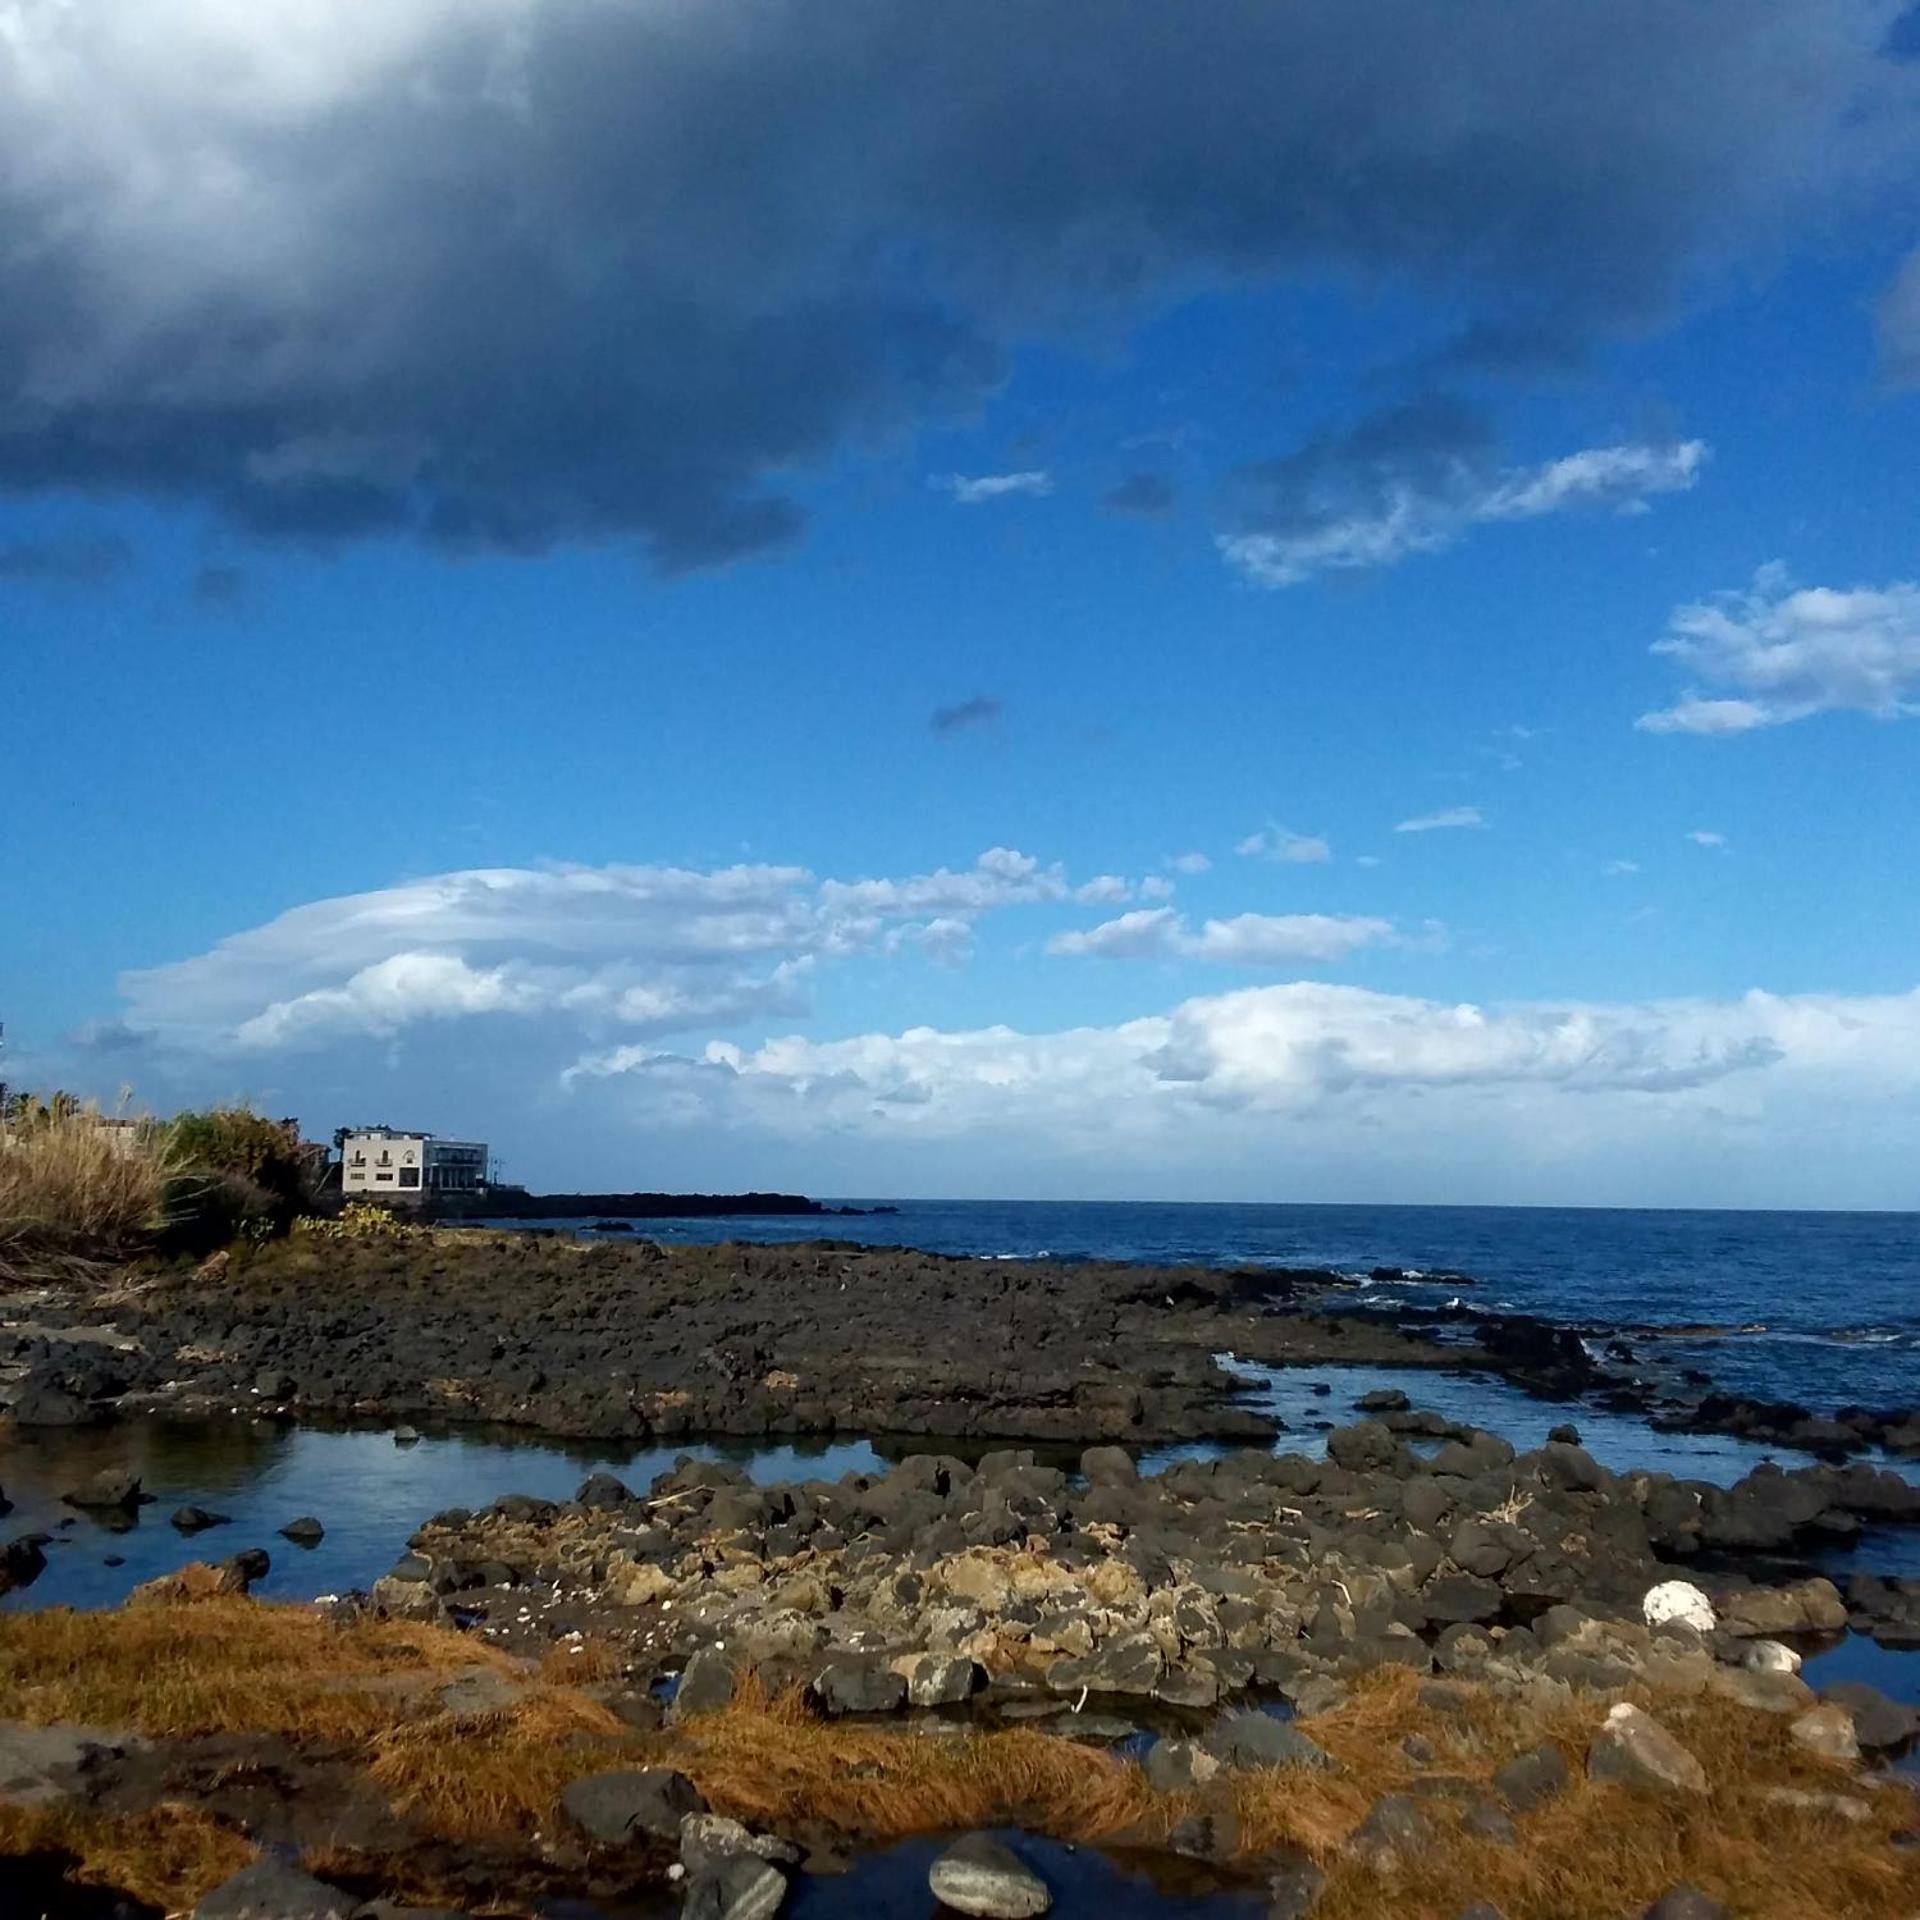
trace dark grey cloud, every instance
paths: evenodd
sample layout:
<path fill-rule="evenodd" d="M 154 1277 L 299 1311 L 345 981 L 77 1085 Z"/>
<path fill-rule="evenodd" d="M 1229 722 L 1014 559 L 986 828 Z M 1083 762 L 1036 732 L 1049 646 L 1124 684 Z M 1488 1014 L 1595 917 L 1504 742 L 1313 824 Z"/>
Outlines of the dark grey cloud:
<path fill-rule="evenodd" d="M 218 608 L 232 605 L 245 591 L 248 577 L 242 568 L 226 564 L 210 564 L 200 568 L 195 575 L 192 590 L 195 601 L 203 607 Z"/>
<path fill-rule="evenodd" d="M 937 734 L 946 735 L 996 725 L 1004 711 L 1003 701 L 993 696 L 979 695 L 956 704 L 936 709 L 930 717 L 931 728 Z"/>
<path fill-rule="evenodd" d="M 1111 512 L 1147 517 L 1160 516 L 1172 512 L 1177 503 L 1177 488 L 1171 477 L 1160 472 L 1142 472 L 1131 475 L 1106 492 L 1102 500 L 1103 506 Z"/>
<path fill-rule="evenodd" d="M 132 565 L 133 553 L 128 542 L 116 536 L 20 541 L 0 545 L 0 579 L 79 585 L 99 584 L 124 572 Z"/>
<path fill-rule="evenodd" d="M 1214 286 L 1288 276 L 1413 287 L 1478 324 L 1578 342 L 1658 317 L 1687 273 L 1886 164 L 1891 90 L 1913 76 L 1882 53 L 1898 9 L 1870 0 L 1643 0 L 1515 10 L 1509 1 L 1216 0 L 1205 9 L 997 0 L 951 9 L 905 0 L 706 0 L 696 7 L 391 0 L 348 35 L 321 0 L 294 0 L 261 18 L 211 0 L 74 0 L 18 13 L 0 95 L 0 489 L 121 492 L 206 505 L 251 532 L 325 541 L 401 533 L 456 547 L 536 551 L 559 541 L 638 540 L 664 568 L 706 566 L 795 538 L 804 523 L 790 481 L 838 450 L 971 405 L 1004 378 L 1010 345 Z"/>

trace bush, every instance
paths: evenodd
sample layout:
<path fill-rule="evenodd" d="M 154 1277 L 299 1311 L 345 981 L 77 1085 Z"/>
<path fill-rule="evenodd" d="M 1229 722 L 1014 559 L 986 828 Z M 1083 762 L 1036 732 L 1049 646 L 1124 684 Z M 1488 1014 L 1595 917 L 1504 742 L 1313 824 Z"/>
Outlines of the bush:
<path fill-rule="evenodd" d="M 272 1121 L 238 1106 L 183 1112 L 166 1129 L 169 1157 L 175 1170 L 165 1184 L 160 1203 L 162 1250 L 203 1255 L 240 1238 L 265 1239 L 284 1233 L 311 1202 L 316 1165 L 291 1124 Z"/>
<path fill-rule="evenodd" d="M 371 1240 L 405 1240 L 425 1237 L 432 1229 L 402 1219 L 391 1209 L 369 1201 L 349 1201 L 333 1218 L 303 1217 L 294 1223 L 295 1231 L 327 1239 Z"/>
<path fill-rule="evenodd" d="M 102 1114 L 96 1105 L 57 1093 L 49 1097 L 15 1096 L 0 1117 L 0 1280 L 31 1281 L 77 1276 L 94 1267 L 128 1258 L 150 1246 L 159 1217 L 162 1187 L 171 1169 L 166 1130 L 152 1123 Z"/>

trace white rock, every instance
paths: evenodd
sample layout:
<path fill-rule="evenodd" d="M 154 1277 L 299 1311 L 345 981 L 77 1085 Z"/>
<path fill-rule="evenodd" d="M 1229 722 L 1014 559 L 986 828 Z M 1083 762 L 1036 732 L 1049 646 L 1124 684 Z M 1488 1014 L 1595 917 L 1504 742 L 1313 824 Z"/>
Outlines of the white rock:
<path fill-rule="evenodd" d="M 1741 1664 L 1752 1671 L 1761 1672 L 1798 1674 L 1802 1665 L 1802 1655 L 1780 1641 L 1763 1639 L 1751 1642 L 1744 1651 Z"/>
<path fill-rule="evenodd" d="M 1692 1583 L 1676 1580 L 1661 1583 L 1650 1589 L 1643 1598 L 1643 1615 L 1648 1626 L 1653 1628 L 1677 1619 L 1703 1633 L 1711 1633 L 1716 1625 L 1715 1610 L 1707 1594 Z"/>

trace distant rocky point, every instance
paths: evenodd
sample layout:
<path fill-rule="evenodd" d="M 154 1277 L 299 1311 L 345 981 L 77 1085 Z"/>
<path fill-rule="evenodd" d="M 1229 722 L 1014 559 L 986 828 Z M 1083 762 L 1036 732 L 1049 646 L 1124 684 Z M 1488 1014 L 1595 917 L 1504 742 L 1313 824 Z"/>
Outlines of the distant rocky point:
<path fill-rule="evenodd" d="M 595 1222 L 688 1217 L 779 1216 L 841 1217 L 898 1211 L 892 1207 L 831 1207 L 805 1196 L 764 1192 L 733 1194 L 683 1194 L 656 1192 L 537 1194 L 521 1190 L 496 1188 L 481 1193 L 439 1196 L 431 1207 L 432 1216 L 443 1219 L 589 1219 Z"/>

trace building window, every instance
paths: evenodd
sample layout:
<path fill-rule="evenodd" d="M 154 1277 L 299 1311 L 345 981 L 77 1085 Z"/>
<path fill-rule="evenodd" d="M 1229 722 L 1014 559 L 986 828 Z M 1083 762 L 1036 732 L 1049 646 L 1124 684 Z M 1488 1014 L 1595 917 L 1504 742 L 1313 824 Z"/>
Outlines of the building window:
<path fill-rule="evenodd" d="M 366 1166 L 366 1157 L 363 1151 L 357 1149 L 351 1157 L 349 1164 L 357 1168 Z"/>
<path fill-rule="evenodd" d="M 413 1167 L 403 1167 L 400 1172 L 399 1185 L 403 1187 L 418 1187 L 420 1183 L 420 1174 L 418 1169 Z"/>
<path fill-rule="evenodd" d="M 384 1182 L 392 1182 L 395 1176 L 389 1171 L 377 1171 L 374 1177 L 377 1181 Z"/>

